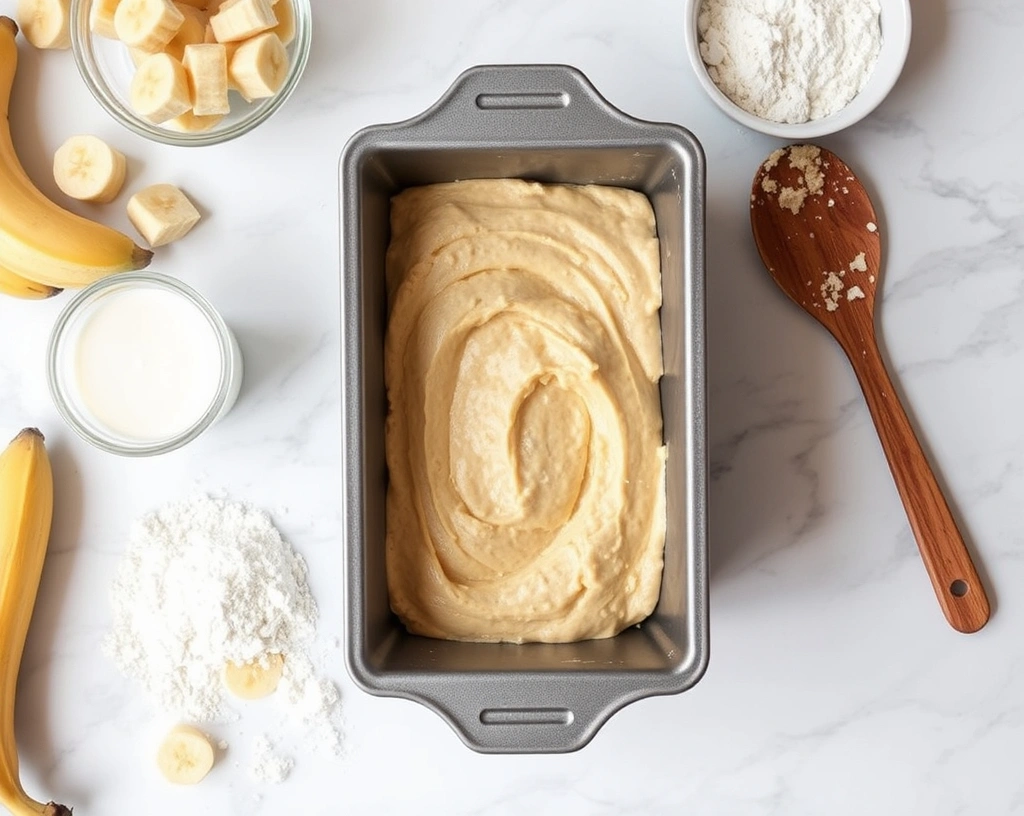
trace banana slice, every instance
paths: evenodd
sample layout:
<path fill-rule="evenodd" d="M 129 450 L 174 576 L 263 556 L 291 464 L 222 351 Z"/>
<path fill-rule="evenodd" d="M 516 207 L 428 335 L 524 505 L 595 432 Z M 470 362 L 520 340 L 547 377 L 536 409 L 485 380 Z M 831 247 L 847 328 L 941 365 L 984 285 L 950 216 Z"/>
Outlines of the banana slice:
<path fill-rule="evenodd" d="M 79 135 L 68 138 L 55 153 L 53 166 L 54 178 L 59 188 L 67 195 L 78 200 L 107 203 L 116 198 L 123 185 L 126 169 L 126 157 L 95 136 L 87 135 Z"/>
<path fill-rule="evenodd" d="M 277 34 L 279 38 L 285 46 L 289 45 L 294 39 L 296 31 L 296 26 L 294 13 L 293 0 L 276 0 L 274 7 L 274 12 L 278 20 L 278 24 L 270 31 Z"/>
<path fill-rule="evenodd" d="M 185 49 L 188 45 L 200 44 L 204 41 L 207 18 L 204 12 L 193 7 L 175 2 L 174 4 L 183 15 L 184 21 L 175 36 L 164 46 L 159 50 L 183 62 Z"/>
<path fill-rule="evenodd" d="M 70 47 L 69 0 L 18 0 L 16 15 L 18 25 L 29 42 L 38 49 L 65 49 Z"/>
<path fill-rule="evenodd" d="M 228 96 L 227 63 L 225 46 L 221 44 L 197 44 L 185 46 L 183 63 L 188 75 L 192 101 L 192 112 L 198 116 L 225 115 L 231 111 Z"/>
<path fill-rule="evenodd" d="M 278 21 L 271 0 L 231 0 L 221 5 L 216 14 L 211 16 L 210 22 L 219 43 L 245 40 L 274 27 Z"/>
<path fill-rule="evenodd" d="M 158 768 L 166 779 L 173 784 L 191 785 L 199 783 L 213 767 L 215 756 L 213 747 L 207 736 L 193 726 L 179 725 L 173 728 L 164 739 L 158 750 L 156 760 Z"/>
<path fill-rule="evenodd" d="M 166 122 L 164 125 L 176 131 L 186 133 L 197 133 L 206 131 L 212 128 L 225 117 L 221 115 L 216 115 L 198 116 L 191 111 L 188 111 Z"/>
<path fill-rule="evenodd" d="M 139 64 L 130 87 L 130 99 L 135 112 L 157 125 L 191 109 L 191 101 L 186 72 L 182 63 L 167 54 L 159 53 L 149 56 Z"/>
<path fill-rule="evenodd" d="M 114 21 L 117 37 L 127 45 L 156 53 L 170 42 L 184 23 L 184 16 L 171 0 L 121 0 L 116 9 Z"/>
<path fill-rule="evenodd" d="M 257 36 L 240 44 L 231 59 L 229 66 L 229 77 L 234 86 L 248 99 L 258 99 L 273 96 L 282 86 L 288 73 L 289 61 L 286 49 L 278 36 L 271 31 Z"/>
<path fill-rule="evenodd" d="M 151 52 L 132 47 L 128 47 L 129 54 L 134 66 L 137 68 L 147 59 L 153 55 Z"/>
<path fill-rule="evenodd" d="M 256 661 L 242 665 L 229 661 L 224 667 L 224 682 L 230 692 L 241 699 L 253 700 L 263 698 L 273 693 L 277 688 L 283 674 L 284 658 L 279 654 L 266 655 L 263 661 Z"/>
<path fill-rule="evenodd" d="M 112 39 L 119 39 L 115 28 L 114 19 L 120 0 L 92 0 L 89 17 L 90 29 L 95 34 Z"/>
<path fill-rule="evenodd" d="M 156 184 L 142 190 L 132 196 L 127 204 L 127 214 L 129 219 L 142 236 L 155 248 L 179 239 L 192 229 L 202 216 L 180 189 L 170 184 Z"/>

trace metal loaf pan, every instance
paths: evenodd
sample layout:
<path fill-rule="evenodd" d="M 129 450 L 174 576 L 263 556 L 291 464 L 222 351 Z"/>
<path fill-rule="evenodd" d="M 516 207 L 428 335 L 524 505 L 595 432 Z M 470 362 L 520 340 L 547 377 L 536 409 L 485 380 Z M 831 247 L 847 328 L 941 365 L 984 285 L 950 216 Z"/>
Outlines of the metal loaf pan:
<path fill-rule="evenodd" d="M 682 127 L 634 120 L 607 103 L 580 72 L 567 66 L 480 66 L 464 72 L 434 106 L 410 121 L 362 129 L 346 146 L 340 165 L 343 225 L 343 475 L 347 664 L 354 681 L 371 694 L 409 698 L 429 706 L 446 720 L 471 749 L 489 753 L 566 752 L 583 747 L 615 710 L 642 697 L 681 692 L 700 680 L 708 661 L 704 294 L 704 156 L 696 139 Z M 611 639 L 565 644 L 479 644 L 442 641 L 409 635 L 390 610 L 385 571 L 385 502 L 387 479 L 384 432 L 387 404 L 383 371 L 383 346 L 387 313 L 384 272 L 391 196 L 406 187 L 462 179 L 516 177 L 546 182 L 618 185 L 645 192 L 654 205 L 660 239 L 664 301 L 661 315 L 665 372 L 661 387 L 665 439 L 668 447 L 667 492 L 668 524 L 660 602 L 651 618 Z"/>

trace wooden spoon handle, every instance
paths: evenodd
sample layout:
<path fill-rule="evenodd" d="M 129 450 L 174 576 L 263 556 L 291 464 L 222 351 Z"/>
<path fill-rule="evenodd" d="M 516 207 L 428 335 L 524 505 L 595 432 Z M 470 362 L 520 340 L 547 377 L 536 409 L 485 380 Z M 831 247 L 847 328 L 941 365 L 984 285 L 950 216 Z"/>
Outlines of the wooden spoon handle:
<path fill-rule="evenodd" d="M 976 632 L 984 626 L 990 616 L 990 605 L 959 530 L 906 414 L 897 396 L 877 346 L 872 342 L 863 347 L 860 354 L 849 354 L 872 416 L 885 454 L 924 562 L 943 612 L 953 628 L 964 633 Z"/>

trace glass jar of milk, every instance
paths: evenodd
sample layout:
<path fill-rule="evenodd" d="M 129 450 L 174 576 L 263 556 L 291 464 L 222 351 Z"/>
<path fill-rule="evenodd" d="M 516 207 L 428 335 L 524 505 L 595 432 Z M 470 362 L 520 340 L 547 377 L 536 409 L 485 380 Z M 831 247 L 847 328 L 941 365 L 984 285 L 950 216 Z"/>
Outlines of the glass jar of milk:
<path fill-rule="evenodd" d="M 226 414 L 237 399 L 242 377 L 242 360 L 237 341 L 221 317 L 206 299 L 179 280 L 152 271 L 109 276 L 82 290 L 65 308 L 55 323 L 48 351 L 48 377 L 51 394 L 61 415 L 80 436 L 101 449 L 124 456 L 145 456 L 169 452 L 191 441 Z"/>

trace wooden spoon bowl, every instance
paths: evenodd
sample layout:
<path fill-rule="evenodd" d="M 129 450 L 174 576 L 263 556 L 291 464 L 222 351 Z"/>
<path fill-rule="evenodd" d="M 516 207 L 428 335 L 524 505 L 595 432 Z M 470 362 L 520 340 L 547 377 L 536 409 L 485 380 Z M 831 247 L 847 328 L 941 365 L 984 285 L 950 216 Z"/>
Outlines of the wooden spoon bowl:
<path fill-rule="evenodd" d="M 862 389 L 933 587 L 947 620 L 956 630 L 970 634 L 982 628 L 990 616 L 989 602 L 960 533 L 907 416 L 895 392 L 876 342 L 875 307 L 881 264 L 881 241 L 874 209 L 864 188 L 847 165 L 831 152 L 813 145 L 792 145 L 773 152 L 755 174 L 751 195 L 751 224 L 759 255 L 776 283 L 797 304 L 829 330 L 848 356 Z"/>

